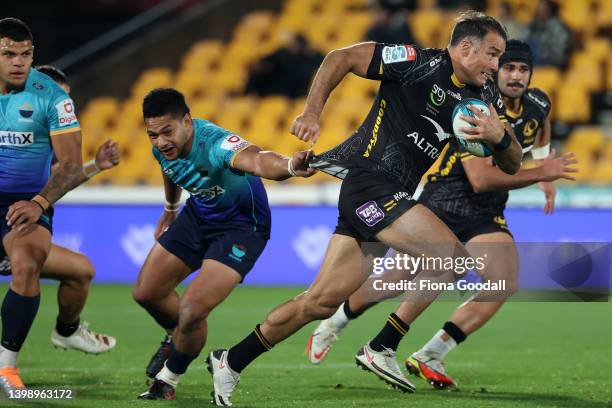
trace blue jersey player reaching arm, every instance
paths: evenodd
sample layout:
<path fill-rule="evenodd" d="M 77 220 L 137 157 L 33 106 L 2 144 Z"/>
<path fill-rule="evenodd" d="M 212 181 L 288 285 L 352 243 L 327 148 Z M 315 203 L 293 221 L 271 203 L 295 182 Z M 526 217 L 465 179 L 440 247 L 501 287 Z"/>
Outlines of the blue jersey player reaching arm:
<path fill-rule="evenodd" d="M 264 151 L 240 137 L 205 120 L 192 118 L 182 94 L 174 89 L 164 88 L 151 91 L 143 101 L 143 113 L 146 129 L 153 147 L 152 152 L 162 168 L 167 203 L 155 233 L 157 241 L 151 250 L 139 274 L 133 293 L 134 297 L 168 334 L 149 364 L 145 373 L 153 379 L 149 389 L 138 398 L 145 399 L 173 399 L 179 379 L 204 346 L 207 332 L 206 319 L 210 312 L 227 297 L 251 269 L 267 243 L 270 234 L 271 218 L 266 193 L 260 177 L 281 181 L 292 176 L 310 177 L 316 171 L 308 168 L 309 153 L 305 151 L 295 153 L 291 159 L 270 151 Z M 180 298 L 174 288 L 197 268 L 201 270 Z M 179 201 L 182 190 L 187 190 L 191 195 L 182 211 L 178 214 Z"/>
<path fill-rule="evenodd" d="M 87 179 L 82 169 L 80 129 L 72 101 L 65 91 L 50 78 L 31 69 L 34 51 L 32 34 L 26 24 L 16 18 L 3 18 L 0 22 L 0 236 L 12 266 L 12 281 L 1 306 L 2 334 L 0 353 L 0 388 L 9 395 L 12 390 L 24 388 L 17 366 L 17 357 L 37 313 L 40 300 L 39 276 L 41 268 L 50 250 L 53 211 L 51 206 L 67 192 Z M 58 163 L 56 172 L 49 173 L 54 153 Z"/>

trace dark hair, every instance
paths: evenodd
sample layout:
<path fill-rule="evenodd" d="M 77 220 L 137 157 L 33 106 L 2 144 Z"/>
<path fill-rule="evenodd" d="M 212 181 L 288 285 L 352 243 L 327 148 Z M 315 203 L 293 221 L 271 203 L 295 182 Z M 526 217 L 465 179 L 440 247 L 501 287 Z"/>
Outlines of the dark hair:
<path fill-rule="evenodd" d="M 16 18 L 10 17 L 0 19 L 0 38 L 6 37 L 11 39 L 15 41 L 20 41 L 33 40 L 32 32 L 26 24 L 20 20 Z"/>
<path fill-rule="evenodd" d="M 456 20 L 453 29 L 450 42 L 450 46 L 454 46 L 459 45 L 460 41 L 467 37 L 476 37 L 480 39 L 484 38 L 490 31 L 499 34 L 506 42 L 507 38 L 505 27 L 492 17 L 488 16 L 483 13 L 471 10 L 469 10 L 460 14 Z"/>
<path fill-rule="evenodd" d="M 530 46 L 526 43 L 522 41 L 514 39 L 507 40 L 505 52 L 500 58 L 499 63 L 500 66 L 504 64 L 512 61 L 523 62 L 529 66 L 531 71 L 533 64 L 533 58 Z"/>
<path fill-rule="evenodd" d="M 65 73 L 59 69 L 53 66 L 49 65 L 41 65 L 34 68 L 44 74 L 50 77 L 57 83 L 69 85 L 67 77 Z"/>
<path fill-rule="evenodd" d="M 169 114 L 177 118 L 181 118 L 186 114 L 190 112 L 182 93 L 172 88 L 158 88 L 149 92 L 144 98 L 142 108 L 144 118 L 160 117 Z"/>

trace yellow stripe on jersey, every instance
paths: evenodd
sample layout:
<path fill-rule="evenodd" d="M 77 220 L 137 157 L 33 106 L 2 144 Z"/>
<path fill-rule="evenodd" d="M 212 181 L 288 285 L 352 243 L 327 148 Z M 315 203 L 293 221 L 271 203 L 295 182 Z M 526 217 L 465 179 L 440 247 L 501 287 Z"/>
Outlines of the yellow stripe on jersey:
<path fill-rule="evenodd" d="M 54 131 L 50 131 L 50 136 L 52 136 L 69 133 L 80 131 L 80 126 L 79 126 L 71 128 L 55 130 Z"/>

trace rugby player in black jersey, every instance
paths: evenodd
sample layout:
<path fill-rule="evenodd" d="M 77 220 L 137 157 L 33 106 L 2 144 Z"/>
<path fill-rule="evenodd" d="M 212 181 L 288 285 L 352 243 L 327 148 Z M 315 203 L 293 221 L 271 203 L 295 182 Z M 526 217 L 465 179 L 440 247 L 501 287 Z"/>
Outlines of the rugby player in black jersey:
<path fill-rule="evenodd" d="M 485 279 L 492 281 L 502 278 L 507 282 L 506 290 L 496 294 L 483 292 L 474 296 L 458 308 L 444 325 L 426 345 L 406 360 L 407 370 L 423 378 L 436 387 L 441 388 L 457 385 L 446 373 L 442 362 L 446 354 L 489 320 L 516 289 L 518 277 L 518 259 L 514 242 L 503 213 L 508 196 L 507 191 L 538 183 L 546 195 L 545 214 L 553 213 L 555 190 L 552 181 L 559 179 L 575 180 L 572 175 L 576 170 L 571 166 L 577 162 L 571 153 L 558 157 L 550 150 L 550 123 L 548 117 L 551 107 L 548 95 L 536 88 L 528 88 L 533 65 L 531 51 L 528 45 L 518 40 L 508 40 L 505 52 L 500 59 L 500 69 L 497 75 L 497 84 L 503 96 L 506 115 L 525 153 L 530 151 L 534 159 L 541 160 L 540 166 L 532 169 L 522 169 L 512 176 L 497 169 L 490 158 L 479 158 L 460 150 L 458 143 L 451 142 L 436 173 L 430 176 L 418 201 L 436 214 L 466 246 L 474 258 L 488 251 L 503 251 L 503 256 L 486 256 L 488 274 Z M 321 322 L 310 337 L 308 345 L 308 359 L 316 365 L 323 360 L 341 331 L 350 321 L 375 304 L 372 297 L 372 282 L 368 282 L 350 297 L 332 317 Z M 361 360 L 365 354 L 384 353 L 386 349 L 394 352 L 410 325 L 435 297 L 431 297 L 425 302 L 406 301 L 390 316 L 380 333 L 361 349 L 357 359 Z M 389 370 L 380 363 L 378 369 L 370 370 L 385 380 L 389 376 L 397 376 L 399 369 Z M 397 279 L 401 274 L 390 272 L 383 281 Z M 389 290 L 388 295 L 398 294 Z"/>
<path fill-rule="evenodd" d="M 468 134 L 467 139 L 489 143 L 498 168 L 512 175 L 519 170 L 522 155 L 521 148 L 505 118 L 503 102 L 491 77 L 497 71 L 499 58 L 505 49 L 506 31 L 496 20 L 481 13 L 467 11 L 457 19 L 448 49 L 423 49 L 409 45 L 385 45 L 368 42 L 332 51 L 326 57 L 313 81 L 303 113 L 294 121 L 291 132 L 304 141 L 316 142 L 319 135 L 319 118 L 329 94 L 349 72 L 381 82 L 380 89 L 370 112 L 356 133 L 334 149 L 315 158 L 311 166 L 337 175 L 343 179 L 339 200 L 339 219 L 319 273 L 309 290 L 273 310 L 263 323 L 238 344 L 228 350 L 215 350 L 208 355 L 208 363 L 213 379 L 215 404 L 230 405 L 232 392 L 239 380 L 240 372 L 257 357 L 313 320 L 329 318 L 346 298 L 361 286 L 371 271 L 363 267 L 374 256 L 382 256 L 363 242 L 378 241 L 387 246 L 403 253 L 446 257 L 469 256 L 455 235 L 433 212 L 411 198 L 420 179 L 452 137 L 452 113 L 460 98 L 476 98 L 487 103 L 491 115 L 486 115 L 473 108 L 474 117 L 464 117 L 474 126 L 463 129 Z M 434 89 L 442 89 L 445 95 L 438 100 L 429 96 Z M 414 390 L 412 385 L 401 380 L 403 389 Z"/>

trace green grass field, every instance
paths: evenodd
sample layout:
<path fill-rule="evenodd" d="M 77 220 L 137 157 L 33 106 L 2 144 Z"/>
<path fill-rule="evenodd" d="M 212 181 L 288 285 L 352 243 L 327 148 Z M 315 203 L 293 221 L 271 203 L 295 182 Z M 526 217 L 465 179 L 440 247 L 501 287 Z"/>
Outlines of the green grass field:
<path fill-rule="evenodd" d="M 354 355 L 358 348 L 379 330 L 388 314 L 397 304 L 385 302 L 349 326 L 325 362 L 317 367 L 308 365 L 304 352 L 307 337 L 315 324 L 309 326 L 259 359 L 245 371 L 233 398 L 234 405 L 241 407 L 374 407 L 612 407 L 612 303 L 519 303 L 508 303 L 489 324 L 451 354 L 447 362 L 448 371 L 460 382 L 460 392 L 435 391 L 416 378 L 417 394 L 405 394 L 392 390 L 372 375 L 355 368 Z M 175 402 L 137 401 L 135 397 L 146 389 L 144 368 L 163 335 L 150 317 L 132 301 L 129 286 L 98 285 L 93 287 L 83 318 L 91 322 L 92 328 L 118 337 L 118 347 L 108 354 L 96 356 L 54 349 L 48 340 L 57 312 L 54 285 L 44 285 L 39 314 L 20 356 L 22 376 L 26 385 L 38 387 L 73 388 L 77 394 L 74 401 L 53 403 L 52 407 L 139 407 L 143 406 L 196 407 L 209 406 L 211 381 L 203 361 L 209 349 L 229 346 L 241 339 L 277 304 L 299 293 L 300 288 L 240 288 L 214 313 L 209 322 L 209 340 L 204 350 L 181 381 Z M 443 302 L 432 306 L 415 324 L 400 346 L 399 356 L 401 360 L 421 345 L 440 327 L 456 304 Z M 24 403 L 29 406 L 45 407 L 52 404 L 46 401 Z M 0 399 L 0 407 L 25 405 Z M 2 295 L 7 288 L 2 284 Z"/>

